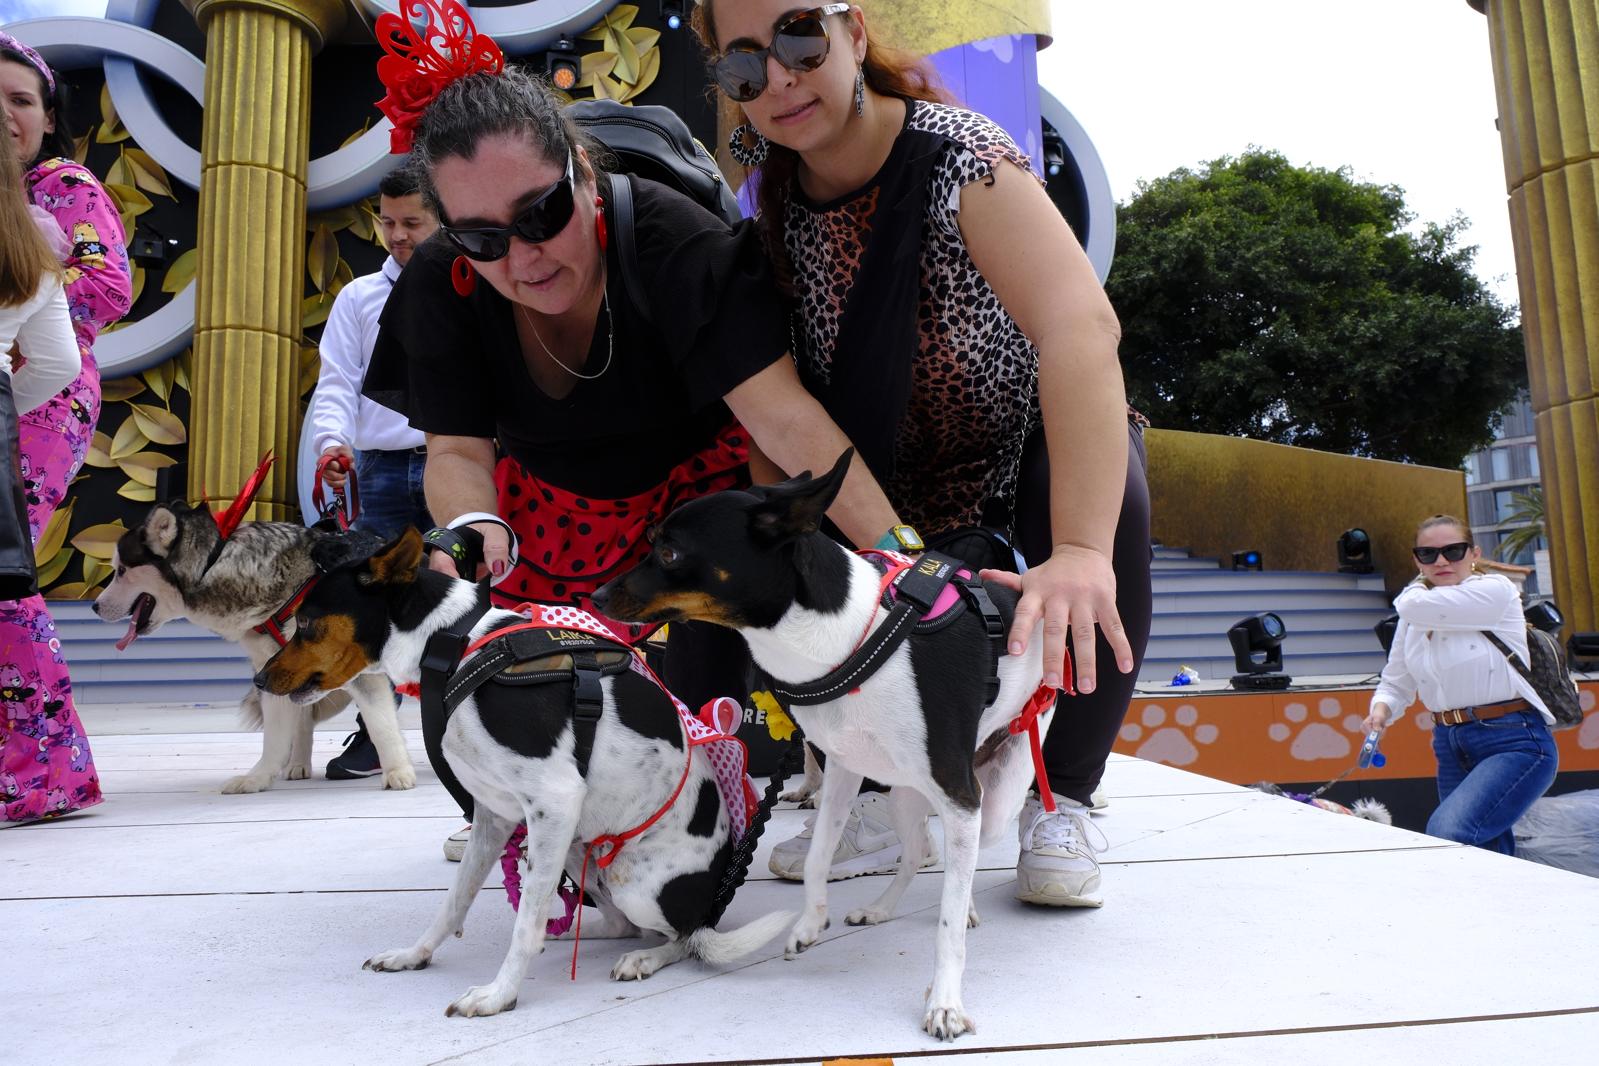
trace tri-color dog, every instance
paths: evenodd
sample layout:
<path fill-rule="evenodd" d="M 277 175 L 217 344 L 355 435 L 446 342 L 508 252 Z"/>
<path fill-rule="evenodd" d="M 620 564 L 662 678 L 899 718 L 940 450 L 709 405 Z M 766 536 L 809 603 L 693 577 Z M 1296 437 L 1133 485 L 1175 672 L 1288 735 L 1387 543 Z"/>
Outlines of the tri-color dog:
<path fill-rule="evenodd" d="M 549 652 L 492 675 L 454 706 L 441 735 L 443 760 L 474 800 L 473 829 L 458 875 L 434 921 L 412 947 L 379 953 L 364 965 L 379 972 L 424 968 L 449 933 L 460 935 L 470 905 L 519 822 L 527 826 L 523 892 L 509 953 L 492 983 L 470 989 L 447 1008 L 448 1014 L 490 1015 L 515 1007 L 529 963 L 546 937 L 545 912 L 564 868 L 578 881 L 585 844 L 621 841 L 598 850 L 585 887 L 603 914 L 599 937 L 634 936 L 646 929 L 666 937 L 665 944 L 624 954 L 610 973 L 613 979 L 641 979 L 690 955 L 715 964 L 741 958 L 780 934 L 793 921 L 793 912 L 769 914 L 733 932 L 718 932 L 705 921 L 734 849 L 733 803 L 745 805 L 754 793 L 723 794 L 708 745 L 692 739 L 673 701 L 625 647 L 612 643 L 607 654 L 618 656 L 596 681 L 601 700 L 587 752 L 580 752 L 574 708 L 573 654 L 560 649 L 600 623 L 570 608 L 551 609 L 569 630 L 553 628 Z M 258 686 L 300 702 L 311 701 L 359 676 L 384 672 L 397 684 L 417 684 L 430 638 L 471 618 L 471 638 L 512 630 L 530 620 L 517 612 L 487 608 L 476 585 L 421 566 L 423 541 L 412 530 L 362 562 L 329 572 L 301 604 L 295 638 L 257 674 Z M 490 647 L 467 656 L 453 676 L 472 678 Z M 568 645 L 595 654 L 580 639 Z"/>
<path fill-rule="evenodd" d="M 1008 731 L 1037 692 L 1042 673 L 1041 640 L 1036 631 L 1026 654 L 997 659 L 997 695 L 990 687 L 996 654 L 990 635 L 1015 616 L 1016 594 L 1001 586 L 979 582 L 995 620 L 974 609 L 953 610 L 922 624 L 871 673 L 851 666 L 891 622 L 883 571 L 817 531 L 841 484 L 851 456 L 847 452 L 831 472 L 816 480 L 806 474 L 777 486 L 725 492 L 689 502 L 670 514 L 655 532 L 652 553 L 643 563 L 596 592 L 595 605 L 609 616 L 638 623 L 698 619 L 733 628 L 744 636 L 758 665 L 784 689 L 806 692 L 788 711 L 827 759 L 814 833 L 804 869 L 805 907 L 786 943 L 790 959 L 813 944 L 827 925 L 827 871 L 863 774 L 891 786 L 891 815 L 904 849 L 895 879 L 874 903 L 845 917 L 851 925 L 887 921 L 921 864 L 922 823 L 930 807 L 942 821 L 946 860 L 934 970 L 923 1023 L 927 1033 L 948 1040 L 975 1028 L 960 999 L 967 925 L 977 921 L 970 894 L 980 845 L 997 838 L 1021 809 L 1034 770 L 1026 737 Z M 1041 730 L 1052 712 L 1037 716 Z"/>
<path fill-rule="evenodd" d="M 256 629 L 278 614 L 317 572 L 312 559 L 312 546 L 331 542 L 348 551 L 363 535 L 325 533 L 293 523 L 245 522 L 224 541 L 212 516 L 207 510 L 177 502 L 155 505 L 141 523 L 121 536 L 113 556 L 113 579 L 93 604 L 95 612 L 106 621 L 128 620 L 128 631 L 116 646 L 121 650 L 170 621 L 185 617 L 242 648 L 256 671 L 279 649 L 273 637 Z M 226 781 L 223 793 L 254 793 L 269 788 L 276 777 L 295 780 L 309 777 L 313 725 L 338 713 L 354 698 L 378 752 L 385 789 L 411 789 L 417 780 L 398 725 L 392 688 L 379 675 L 354 679 L 347 692 L 332 692 L 309 707 L 251 689 L 241 708 L 252 725 L 260 724 L 264 746 L 259 761 L 246 773 Z M 292 618 L 284 622 L 292 633 Z"/>

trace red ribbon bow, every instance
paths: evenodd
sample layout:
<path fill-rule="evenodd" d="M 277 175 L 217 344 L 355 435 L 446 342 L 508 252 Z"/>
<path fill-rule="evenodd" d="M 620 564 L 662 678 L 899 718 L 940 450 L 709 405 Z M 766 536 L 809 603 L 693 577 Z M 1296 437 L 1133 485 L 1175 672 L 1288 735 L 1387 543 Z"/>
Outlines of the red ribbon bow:
<path fill-rule="evenodd" d="M 400 0 L 400 14 L 385 13 L 379 16 L 374 27 L 378 42 L 388 54 L 379 59 L 377 72 L 388 93 L 376 104 L 393 125 L 390 152 L 397 154 L 410 152 L 416 129 L 426 108 L 445 87 L 462 77 L 478 72 L 499 73 L 504 67 L 503 53 L 491 37 L 478 33 L 464 5 L 456 0 Z M 414 26 L 418 19 L 425 19 L 420 35 Z"/>

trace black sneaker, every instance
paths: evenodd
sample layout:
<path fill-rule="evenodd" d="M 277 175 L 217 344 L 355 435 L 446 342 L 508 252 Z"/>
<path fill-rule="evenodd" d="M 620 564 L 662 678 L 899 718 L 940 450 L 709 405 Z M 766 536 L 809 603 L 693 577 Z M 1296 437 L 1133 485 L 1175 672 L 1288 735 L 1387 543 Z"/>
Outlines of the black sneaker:
<path fill-rule="evenodd" d="M 376 748 L 364 726 L 358 720 L 358 729 L 344 740 L 344 752 L 329 761 L 326 770 L 326 777 L 331 780 L 347 780 L 370 777 L 383 772 Z"/>

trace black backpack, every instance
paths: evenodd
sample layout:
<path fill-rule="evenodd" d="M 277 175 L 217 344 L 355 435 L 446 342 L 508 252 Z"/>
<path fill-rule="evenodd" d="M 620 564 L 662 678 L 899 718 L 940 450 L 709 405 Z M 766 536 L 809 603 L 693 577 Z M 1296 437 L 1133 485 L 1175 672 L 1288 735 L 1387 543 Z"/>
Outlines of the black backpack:
<path fill-rule="evenodd" d="M 1581 725 L 1583 717 L 1578 690 L 1568 670 L 1565 652 L 1553 635 L 1529 625 L 1527 631 L 1530 665 L 1524 664 L 1500 638 L 1489 630 L 1483 633 L 1506 657 L 1512 666 L 1533 688 L 1555 719 L 1554 729 L 1574 728 Z"/>
<path fill-rule="evenodd" d="M 600 141 L 616 158 L 619 172 L 649 179 L 678 190 L 732 226 L 743 218 L 738 202 L 709 152 L 694 137 L 678 114 L 663 106 L 631 106 L 607 99 L 585 99 L 569 104 L 567 112 L 580 128 Z M 614 227 L 625 285 L 635 309 L 647 316 L 650 306 L 637 275 L 632 191 L 628 181 L 614 179 L 610 182 Z"/>

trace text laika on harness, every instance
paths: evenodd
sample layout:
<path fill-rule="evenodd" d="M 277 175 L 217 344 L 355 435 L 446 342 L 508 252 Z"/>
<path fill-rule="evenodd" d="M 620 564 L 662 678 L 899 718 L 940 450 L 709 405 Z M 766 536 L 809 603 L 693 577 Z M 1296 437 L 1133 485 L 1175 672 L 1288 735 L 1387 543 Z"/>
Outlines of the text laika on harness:
<path fill-rule="evenodd" d="M 824 704 L 858 691 L 861 684 L 877 672 L 906 640 L 914 635 L 934 632 L 948 626 L 967 609 L 976 610 L 983 622 L 989 650 L 984 706 L 991 706 L 999 695 L 999 659 L 1006 654 L 1006 622 L 976 575 L 948 556 L 932 551 L 913 559 L 898 553 L 873 549 L 857 553 L 881 571 L 878 602 L 887 615 L 874 629 L 875 612 L 850 655 L 826 675 L 805 684 L 790 685 L 775 681 L 768 687 L 786 707 Z M 1051 812 L 1056 808 L 1043 761 L 1037 717 L 1055 704 L 1057 689 L 1040 684 L 1008 728 L 1012 735 L 1028 732 L 1041 803 Z"/>

